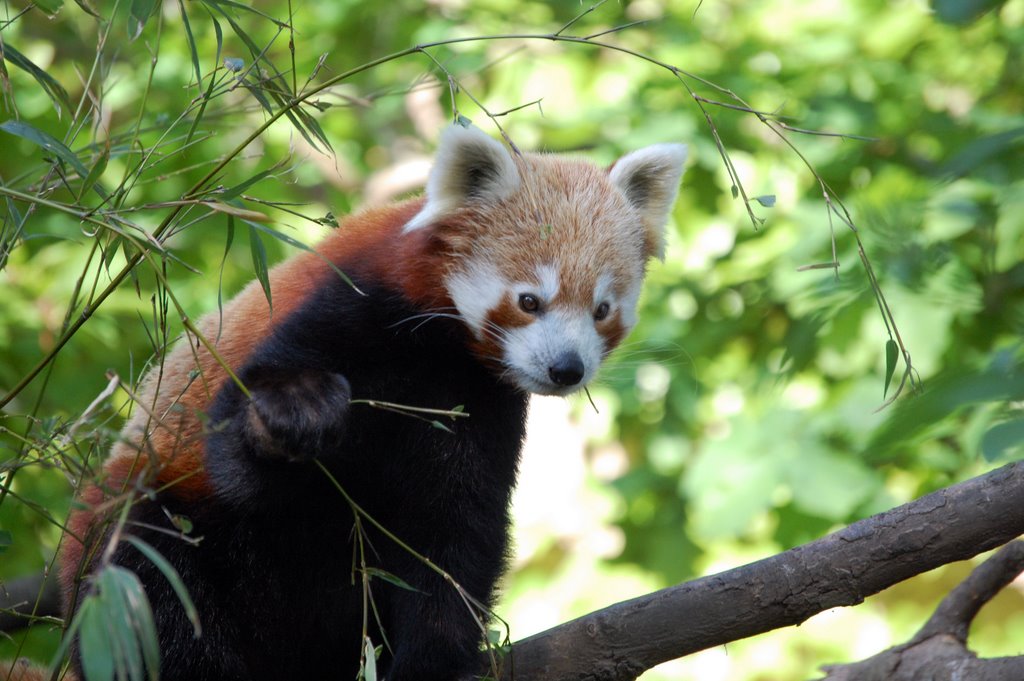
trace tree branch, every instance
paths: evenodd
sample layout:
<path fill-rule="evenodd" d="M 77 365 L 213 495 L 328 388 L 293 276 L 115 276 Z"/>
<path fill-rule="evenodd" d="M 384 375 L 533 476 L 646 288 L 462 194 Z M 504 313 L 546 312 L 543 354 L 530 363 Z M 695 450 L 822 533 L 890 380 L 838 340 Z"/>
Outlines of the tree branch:
<path fill-rule="evenodd" d="M 43 571 L 36 574 L 9 580 L 0 585 L 0 632 L 13 631 L 29 625 L 36 619 L 40 618 L 61 616 L 60 592 L 55 578 L 47 578 Z"/>
<path fill-rule="evenodd" d="M 625 681 L 662 662 L 785 626 L 798 624 L 817 613 L 834 607 L 853 605 L 894 584 L 944 564 L 968 558 L 1011 541 L 1024 532 L 1024 462 L 1017 462 L 854 524 L 828 536 L 761 561 L 618 603 L 518 642 L 513 647 L 502 672 L 502 679 L 528 679 L 532 681 Z"/>
<path fill-rule="evenodd" d="M 980 566 L 942 601 L 930 619 L 909 642 L 889 649 L 863 661 L 826 667 L 827 676 L 821 681 L 914 681 L 918 679 L 933 681 L 956 681 L 960 679 L 975 681 L 1019 681 L 1024 678 L 1024 657 L 980 659 L 966 647 L 967 633 L 971 622 L 981 607 L 1024 570 L 1024 541 L 1014 541 Z"/>

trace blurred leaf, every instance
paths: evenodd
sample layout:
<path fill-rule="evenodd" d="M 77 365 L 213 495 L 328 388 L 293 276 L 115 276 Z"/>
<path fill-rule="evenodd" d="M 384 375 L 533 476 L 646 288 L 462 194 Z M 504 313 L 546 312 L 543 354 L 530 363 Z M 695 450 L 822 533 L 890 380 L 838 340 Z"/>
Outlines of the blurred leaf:
<path fill-rule="evenodd" d="M 93 17 L 97 19 L 102 19 L 102 18 L 88 0 L 75 0 L 76 4 L 85 12 Z"/>
<path fill-rule="evenodd" d="M 1019 154 L 1019 150 L 1015 153 L 1016 142 L 1024 137 L 1024 127 L 1018 127 L 1002 132 L 980 137 L 971 141 L 966 145 L 940 168 L 938 174 L 944 176 L 959 177 L 968 174 L 990 158 L 1004 153 Z M 949 4 L 960 4 L 958 0 L 952 0 Z"/>
<path fill-rule="evenodd" d="M 185 32 L 186 41 L 188 45 L 194 73 L 196 78 L 196 86 L 202 90 L 202 72 L 198 54 L 198 50 L 186 9 L 184 5 L 184 0 L 178 0 L 179 12 Z"/>
<path fill-rule="evenodd" d="M 942 21 L 958 25 L 967 25 L 987 12 L 1003 5 L 1006 0 L 933 0 L 932 4 L 937 17 Z"/>
<path fill-rule="evenodd" d="M 10 532 L 5 530 L 0 530 L 0 553 L 4 553 L 12 544 L 13 540 L 12 536 Z"/>
<path fill-rule="evenodd" d="M 37 129 L 29 124 L 22 121 L 10 120 L 0 124 L 0 129 L 4 131 L 31 141 L 45 150 L 54 154 L 73 167 L 83 179 L 89 175 L 89 171 L 81 162 L 76 155 L 61 142 L 47 133 Z"/>
<path fill-rule="evenodd" d="M 5 40 L 2 44 L 2 50 L 3 58 L 16 66 L 29 73 L 39 84 L 50 98 L 59 114 L 61 105 L 70 111 L 72 107 L 67 92 L 59 82 L 14 48 Z"/>
<path fill-rule="evenodd" d="M 146 24 L 153 14 L 159 4 L 157 0 L 131 0 L 128 23 L 128 32 L 129 40 L 133 41 L 138 38 L 141 34 Z"/>
<path fill-rule="evenodd" d="M 1024 417 L 995 425 L 986 432 L 982 439 L 981 447 L 984 458 L 988 461 L 995 461 L 1010 457 L 1015 451 L 1019 452 L 1024 446 Z"/>
<path fill-rule="evenodd" d="M 63 7 L 63 0 L 34 0 L 33 4 L 47 13 L 51 15 L 55 14 Z"/>
<path fill-rule="evenodd" d="M 965 370 L 950 371 L 927 382 L 923 394 L 907 397 L 897 402 L 888 419 L 873 434 L 864 453 L 865 460 L 880 461 L 887 460 L 896 448 L 914 443 L 930 428 L 962 407 L 985 402 L 1005 402 L 1024 399 L 1024 373 L 1018 365 L 1011 371 L 993 369 L 977 372 Z"/>
<path fill-rule="evenodd" d="M 794 505 L 800 510 L 810 515 L 838 522 L 848 519 L 855 509 L 874 494 L 880 486 L 880 480 L 861 462 L 832 455 L 831 454 L 797 454 L 795 465 L 789 469 L 788 474 L 792 490 Z"/>

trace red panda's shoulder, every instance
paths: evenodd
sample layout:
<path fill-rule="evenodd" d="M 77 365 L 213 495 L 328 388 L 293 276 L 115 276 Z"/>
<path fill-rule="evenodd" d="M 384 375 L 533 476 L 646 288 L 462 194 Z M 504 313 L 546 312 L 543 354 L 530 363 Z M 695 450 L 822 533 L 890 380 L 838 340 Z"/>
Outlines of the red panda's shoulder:
<path fill-rule="evenodd" d="M 365 210 L 348 217 L 312 250 L 300 252 L 270 270 L 271 305 L 259 281 L 251 282 L 219 311 L 207 314 L 196 324 L 205 339 L 185 336 L 164 359 L 161 368 L 150 372 L 137 394 L 137 406 L 105 466 L 107 477 L 123 482 L 141 473 L 154 476 L 150 484 L 184 497 L 193 498 L 207 496 L 213 491 L 204 469 L 204 416 L 223 383 L 242 368 L 259 345 L 273 333 L 274 329 L 340 272 L 356 281 L 397 290 L 410 299 L 431 293 L 430 280 L 438 287 L 433 275 L 423 272 L 423 261 L 415 251 L 421 247 L 422 236 L 402 234 L 403 227 L 422 206 L 422 198 Z M 147 458 L 155 455 L 157 463 L 151 466 Z"/>

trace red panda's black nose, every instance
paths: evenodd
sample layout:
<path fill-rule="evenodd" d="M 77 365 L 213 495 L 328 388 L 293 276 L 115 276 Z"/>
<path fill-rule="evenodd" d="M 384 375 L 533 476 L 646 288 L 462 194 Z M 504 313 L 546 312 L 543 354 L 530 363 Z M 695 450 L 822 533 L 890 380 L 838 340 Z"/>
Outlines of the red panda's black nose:
<path fill-rule="evenodd" d="M 548 369 L 549 376 L 554 383 L 560 386 L 566 387 L 576 385 L 582 380 L 585 369 L 583 362 L 577 352 L 566 352 L 555 359 Z"/>

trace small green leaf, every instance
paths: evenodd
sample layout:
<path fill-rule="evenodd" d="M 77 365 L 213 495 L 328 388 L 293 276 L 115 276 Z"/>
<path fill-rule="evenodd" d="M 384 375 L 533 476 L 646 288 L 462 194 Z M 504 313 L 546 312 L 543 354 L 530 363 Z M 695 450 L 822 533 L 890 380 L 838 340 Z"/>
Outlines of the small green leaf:
<path fill-rule="evenodd" d="M 103 150 L 93 166 L 86 175 L 79 193 L 79 201 L 81 201 L 87 192 L 95 185 L 106 168 L 109 160 L 110 152 L 109 146 L 106 146 Z"/>
<path fill-rule="evenodd" d="M 370 638 L 367 636 L 364 641 L 364 666 L 362 670 L 362 677 L 367 681 L 377 681 L 376 658 L 375 648 Z"/>
<path fill-rule="evenodd" d="M 272 167 L 259 173 L 235 186 L 224 190 L 220 195 L 222 200 L 227 201 L 238 197 L 249 188 L 259 182 L 273 175 L 279 171 L 287 160 L 283 160 Z"/>
<path fill-rule="evenodd" d="M 91 5 L 87 0 L 75 0 L 77 5 L 85 12 L 93 17 L 97 19 L 104 20 Z"/>
<path fill-rule="evenodd" d="M 886 371 L 883 394 L 883 399 L 887 394 L 888 389 L 895 370 L 899 352 L 898 346 L 894 339 L 890 339 L 885 343 L 886 365 Z"/>
<path fill-rule="evenodd" d="M 151 17 L 158 5 L 157 0 L 132 0 L 129 13 L 128 28 L 129 41 L 133 41 L 141 35 L 145 25 Z"/>
<path fill-rule="evenodd" d="M 102 253 L 104 267 L 109 271 L 111 265 L 117 254 L 118 250 L 125 238 L 121 235 L 117 235 L 103 248 Z"/>
<path fill-rule="evenodd" d="M 408 591 L 420 593 L 420 591 L 400 578 L 379 568 L 367 567 L 364 572 L 369 576 L 377 578 Z"/>
<path fill-rule="evenodd" d="M 437 420 L 431 420 L 430 422 L 431 426 L 439 430 L 449 433 L 454 433 L 451 429 L 443 423 Z"/>
<path fill-rule="evenodd" d="M 252 223 L 249 223 L 250 227 L 250 240 L 251 254 L 256 276 L 260 283 L 264 291 L 269 307 L 272 313 L 272 295 L 267 258 L 266 250 L 258 231 Z"/>
<path fill-rule="evenodd" d="M 189 517 L 177 514 L 172 514 L 169 519 L 174 527 L 184 534 L 190 534 L 195 527 Z"/>
<path fill-rule="evenodd" d="M 13 543 L 13 538 L 10 532 L 4 530 L 0 530 L 0 553 L 5 552 Z"/>
<path fill-rule="evenodd" d="M 247 209 L 242 207 L 227 203 L 212 201 L 204 201 L 202 204 L 216 211 L 246 220 L 250 220 L 258 222 L 269 222 L 270 218 L 264 213 Z"/>
<path fill-rule="evenodd" d="M 34 5 L 51 15 L 55 14 L 60 10 L 63 5 L 63 0 L 34 0 Z"/>
<path fill-rule="evenodd" d="M 733 199 L 734 199 L 738 198 L 739 194 L 739 190 L 738 186 L 734 184 L 734 185 L 731 186 L 731 192 Z"/>
<path fill-rule="evenodd" d="M 319 224 L 334 228 L 340 226 L 336 217 L 332 212 L 328 212 L 325 216 L 316 219 L 315 222 Z"/>
<path fill-rule="evenodd" d="M 72 151 L 60 141 L 48 134 L 22 121 L 8 120 L 0 125 L 0 129 L 10 134 L 29 140 L 45 150 L 54 154 L 73 167 L 83 179 L 89 175 L 89 171 Z"/>

